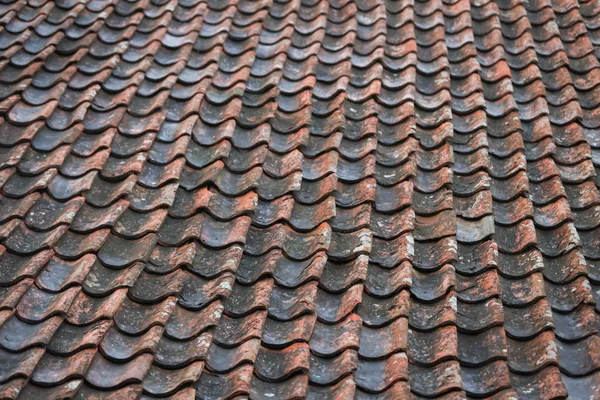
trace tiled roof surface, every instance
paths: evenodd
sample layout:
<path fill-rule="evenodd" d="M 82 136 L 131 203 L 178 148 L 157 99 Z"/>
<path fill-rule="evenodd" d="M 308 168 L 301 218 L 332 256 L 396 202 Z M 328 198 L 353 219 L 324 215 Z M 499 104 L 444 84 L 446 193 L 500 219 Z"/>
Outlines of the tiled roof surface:
<path fill-rule="evenodd" d="M 385 399 L 486 397 L 496 399 L 600 399 L 600 227 L 600 60 L 600 2 L 596 0 L 92 0 L 1 0 L 0 19 L 0 398 L 47 399 L 80 398 L 269 399 Z"/>

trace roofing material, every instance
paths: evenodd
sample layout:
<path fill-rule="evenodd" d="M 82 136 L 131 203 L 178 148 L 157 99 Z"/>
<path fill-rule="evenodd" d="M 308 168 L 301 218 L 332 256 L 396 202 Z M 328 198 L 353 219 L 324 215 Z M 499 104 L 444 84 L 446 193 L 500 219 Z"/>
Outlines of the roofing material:
<path fill-rule="evenodd" d="M 600 321 L 599 317 L 600 261 L 600 3 L 596 0 L 393 0 L 47 0 L 1 1 L 0 10 L 0 397 L 31 399 L 87 398 L 262 399 L 320 398 L 331 399 L 485 398 L 502 399 L 600 399 Z"/>

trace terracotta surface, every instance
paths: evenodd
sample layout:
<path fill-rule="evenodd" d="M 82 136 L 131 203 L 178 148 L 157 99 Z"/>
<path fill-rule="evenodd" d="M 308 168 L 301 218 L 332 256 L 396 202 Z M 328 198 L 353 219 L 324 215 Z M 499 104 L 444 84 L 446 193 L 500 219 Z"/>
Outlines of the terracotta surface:
<path fill-rule="evenodd" d="M 155 398 L 192 399 L 414 399 L 442 397 L 446 399 L 600 399 L 600 178 L 600 2 L 596 0 L 359 0 L 1 0 L 0 11 L 0 398 L 45 399 Z"/>

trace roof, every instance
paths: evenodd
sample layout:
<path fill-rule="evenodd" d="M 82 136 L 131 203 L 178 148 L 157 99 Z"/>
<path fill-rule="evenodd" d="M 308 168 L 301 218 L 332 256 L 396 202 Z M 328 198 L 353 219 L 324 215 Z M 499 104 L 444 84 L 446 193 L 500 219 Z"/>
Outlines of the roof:
<path fill-rule="evenodd" d="M 358 0 L 26 0 L 0 3 L 0 397 L 30 399 L 88 398 L 259 399 L 404 399 L 408 398 L 593 399 L 600 398 L 600 308 L 600 193 L 600 3 L 595 0 Z"/>

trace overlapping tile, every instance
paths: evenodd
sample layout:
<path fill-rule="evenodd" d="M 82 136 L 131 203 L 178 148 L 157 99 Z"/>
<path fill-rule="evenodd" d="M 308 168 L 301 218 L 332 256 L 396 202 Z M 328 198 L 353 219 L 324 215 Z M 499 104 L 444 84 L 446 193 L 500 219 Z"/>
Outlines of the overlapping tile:
<path fill-rule="evenodd" d="M 360 398 L 598 398 L 600 258 L 600 95 L 600 8 L 596 1 L 514 0 L 228 0 L 101 0 L 15 1 L 0 6 L 0 398 Z"/>

